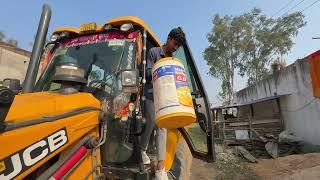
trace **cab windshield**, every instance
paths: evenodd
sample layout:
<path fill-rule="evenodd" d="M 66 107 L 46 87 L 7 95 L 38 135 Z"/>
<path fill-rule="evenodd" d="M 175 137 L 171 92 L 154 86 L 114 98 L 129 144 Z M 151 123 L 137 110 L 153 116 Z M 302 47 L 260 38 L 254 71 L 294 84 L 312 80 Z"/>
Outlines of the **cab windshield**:
<path fill-rule="evenodd" d="M 56 48 L 49 63 L 40 78 L 37 85 L 38 91 L 55 91 L 60 89 L 61 84 L 52 82 L 57 66 L 61 66 L 63 64 L 75 64 L 81 67 L 85 72 L 84 74 L 87 84 L 81 87 L 80 91 L 91 93 L 102 102 L 102 109 L 109 111 L 115 114 L 119 113 L 126 105 L 130 100 L 130 93 L 122 92 L 121 73 L 122 70 L 131 70 L 136 68 L 136 61 L 137 43 L 131 39 L 117 39 L 109 34 L 98 35 L 92 35 L 69 40 L 67 42 L 61 43 L 57 49 Z M 127 127 L 126 123 L 121 123 L 121 121 L 110 118 L 107 120 L 108 134 L 107 132 L 108 141 L 105 150 L 108 158 L 107 159 L 108 162 L 122 162 L 127 160 L 132 154 L 132 142 L 129 142 Z M 113 102 L 112 108 L 109 108 L 109 102 Z M 109 37 L 112 39 L 105 39 Z"/>
<path fill-rule="evenodd" d="M 73 43 L 70 41 L 64 44 L 62 43 L 55 51 L 47 68 L 39 79 L 37 87 L 39 91 L 52 91 L 60 89 L 60 84 L 52 82 L 52 78 L 55 74 L 56 66 L 63 64 L 70 63 L 79 65 L 85 72 L 85 79 L 87 79 L 87 88 L 104 90 L 109 93 L 114 89 L 121 92 L 121 78 L 118 78 L 119 71 L 125 69 L 134 69 L 135 52 L 134 50 L 136 45 L 132 40 L 128 39 L 114 40 L 97 41 L 81 43 Z"/>

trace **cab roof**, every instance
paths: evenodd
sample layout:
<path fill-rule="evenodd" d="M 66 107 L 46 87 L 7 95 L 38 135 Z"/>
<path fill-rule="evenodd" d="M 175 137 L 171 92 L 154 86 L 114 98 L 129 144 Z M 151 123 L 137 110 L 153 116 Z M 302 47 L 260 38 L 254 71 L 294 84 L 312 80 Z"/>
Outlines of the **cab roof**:
<path fill-rule="evenodd" d="M 107 25 L 111 25 L 116 26 L 120 25 L 124 23 L 131 23 L 135 25 L 137 25 L 145 29 L 146 29 L 147 33 L 148 33 L 148 37 L 152 39 L 157 45 L 158 46 L 162 45 L 156 36 L 152 31 L 145 23 L 144 21 L 137 17 L 133 16 L 125 16 L 123 17 L 119 17 L 111 19 L 104 24 L 100 26 L 97 26 L 95 32 L 98 32 L 103 31 L 105 26 Z M 53 33 L 57 33 L 68 32 L 77 34 L 81 34 L 80 28 L 72 28 L 66 27 L 64 28 L 56 28 Z"/>

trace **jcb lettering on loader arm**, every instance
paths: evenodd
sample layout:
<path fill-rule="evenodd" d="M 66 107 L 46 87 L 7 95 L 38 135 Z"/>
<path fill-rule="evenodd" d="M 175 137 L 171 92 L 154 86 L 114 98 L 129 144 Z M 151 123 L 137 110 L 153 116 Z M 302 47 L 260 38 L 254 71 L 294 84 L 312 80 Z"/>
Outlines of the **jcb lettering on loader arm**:
<path fill-rule="evenodd" d="M 0 161 L 0 179 L 12 179 L 27 170 L 35 164 L 66 144 L 68 143 L 67 133 L 65 127 L 52 134 L 29 146 L 13 154 Z"/>

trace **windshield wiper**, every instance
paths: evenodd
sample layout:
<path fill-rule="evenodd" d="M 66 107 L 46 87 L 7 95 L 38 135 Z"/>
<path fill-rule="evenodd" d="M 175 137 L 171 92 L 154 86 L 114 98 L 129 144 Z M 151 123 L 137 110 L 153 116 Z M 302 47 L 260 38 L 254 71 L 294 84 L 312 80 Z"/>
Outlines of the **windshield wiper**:
<path fill-rule="evenodd" d="M 87 70 L 86 71 L 84 78 L 87 79 L 88 79 L 89 75 L 92 70 L 93 63 L 94 64 L 97 60 L 97 54 L 95 53 L 94 52 L 92 60 L 89 65 Z"/>
<path fill-rule="evenodd" d="M 123 55 L 126 48 L 127 50 L 126 41 L 124 47 L 125 48 L 123 48 L 119 59 L 119 63 L 118 63 L 116 71 L 114 72 L 116 76 L 117 76 L 120 71 L 120 69 L 123 59 Z"/>
<path fill-rule="evenodd" d="M 115 77 L 117 77 L 120 71 L 120 69 L 123 59 L 124 49 L 126 49 L 127 45 L 126 47 L 126 43 L 125 41 L 124 47 L 122 49 L 121 54 L 119 60 L 119 64 L 118 62 L 117 68 L 113 73 L 112 71 L 112 75 Z M 112 86 L 115 82 L 113 78 L 112 84 Z"/>

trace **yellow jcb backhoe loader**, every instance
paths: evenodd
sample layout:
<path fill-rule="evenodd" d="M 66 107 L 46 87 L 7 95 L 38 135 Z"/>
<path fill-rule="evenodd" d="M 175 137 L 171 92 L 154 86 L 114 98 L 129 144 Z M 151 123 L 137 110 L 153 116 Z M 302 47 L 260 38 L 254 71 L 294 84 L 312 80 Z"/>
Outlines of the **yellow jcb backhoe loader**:
<path fill-rule="evenodd" d="M 143 165 L 140 147 L 140 137 L 144 129 L 146 121 L 143 110 L 144 102 L 143 92 L 144 88 L 146 54 L 150 48 L 160 46 L 160 42 L 143 21 L 135 17 L 123 17 L 112 19 L 99 27 L 94 23 L 83 24 L 80 28 L 59 28 L 54 31 L 45 50 L 43 49 L 51 15 L 50 6 L 44 5 L 34 46 L 22 90 L 19 93 L 19 81 L 12 79 L 7 79 L 5 85 L 0 88 L 0 179 L 151 179 L 155 175 L 150 165 Z M 187 43 L 178 49 L 174 56 L 184 64 L 197 118 L 196 122 L 186 127 L 175 129 L 168 129 L 166 152 L 165 167 L 172 175 L 174 179 L 187 179 L 190 174 L 190 166 L 192 158 L 187 157 L 190 150 L 193 157 L 202 159 L 210 162 L 214 161 L 214 145 L 209 102 L 196 66 Z M 152 137 L 147 152 L 150 157 L 154 157 L 156 151 Z M 36 77 L 41 68 L 41 76 Z"/>

